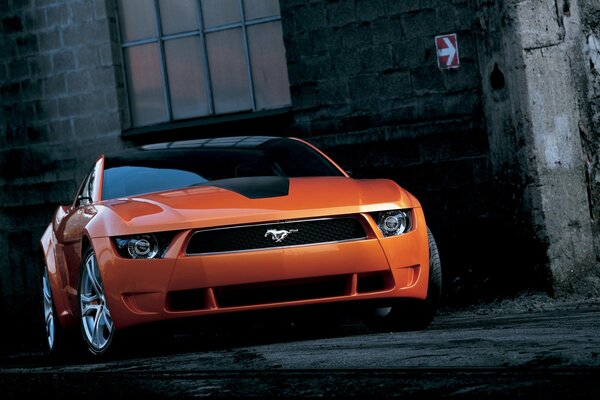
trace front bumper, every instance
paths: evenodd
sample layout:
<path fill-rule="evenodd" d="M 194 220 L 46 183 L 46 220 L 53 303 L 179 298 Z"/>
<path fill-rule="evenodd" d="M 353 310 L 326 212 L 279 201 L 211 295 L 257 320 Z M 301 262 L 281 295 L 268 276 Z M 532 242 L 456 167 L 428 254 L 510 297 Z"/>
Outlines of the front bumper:
<path fill-rule="evenodd" d="M 99 264 L 110 310 L 116 327 L 121 328 L 146 323 L 177 318 L 324 303 L 401 298 L 425 299 L 427 293 L 428 273 L 428 248 L 426 227 L 422 209 L 413 209 L 414 227 L 410 232 L 394 237 L 383 237 L 369 214 L 359 215 L 369 236 L 363 240 L 271 249 L 244 252 L 186 256 L 184 250 L 192 231 L 186 230 L 177 234 L 163 259 L 140 260 L 126 259 L 119 256 L 110 237 L 93 238 L 92 242 Z"/>

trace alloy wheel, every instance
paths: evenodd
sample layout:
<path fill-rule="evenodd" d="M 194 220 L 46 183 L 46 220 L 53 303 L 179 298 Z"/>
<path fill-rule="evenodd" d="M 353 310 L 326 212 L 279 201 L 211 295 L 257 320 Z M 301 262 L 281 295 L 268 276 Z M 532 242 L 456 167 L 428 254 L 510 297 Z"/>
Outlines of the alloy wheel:
<path fill-rule="evenodd" d="M 81 316 L 82 329 L 86 340 L 93 353 L 101 353 L 105 351 L 110 343 L 114 330 L 114 324 L 107 305 L 103 286 L 97 261 L 92 251 L 85 260 L 81 278 L 79 297 Z"/>
<path fill-rule="evenodd" d="M 44 317 L 46 332 L 48 347 L 51 352 L 54 349 L 55 341 L 56 330 L 54 318 L 55 318 L 53 304 L 52 296 L 47 270 L 48 269 L 44 268 L 43 277 L 43 293 L 44 313 Z"/>

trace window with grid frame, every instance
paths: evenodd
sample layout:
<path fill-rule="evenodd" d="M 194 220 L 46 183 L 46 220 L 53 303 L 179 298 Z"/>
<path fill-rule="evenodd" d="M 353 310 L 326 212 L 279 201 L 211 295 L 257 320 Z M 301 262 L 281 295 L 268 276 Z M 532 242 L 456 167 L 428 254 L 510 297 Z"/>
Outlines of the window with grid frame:
<path fill-rule="evenodd" d="M 279 0 L 117 0 L 117 5 L 126 79 L 133 127 L 139 127 L 185 119 L 232 113 L 266 110 L 286 107 L 291 104 L 279 5 Z"/>

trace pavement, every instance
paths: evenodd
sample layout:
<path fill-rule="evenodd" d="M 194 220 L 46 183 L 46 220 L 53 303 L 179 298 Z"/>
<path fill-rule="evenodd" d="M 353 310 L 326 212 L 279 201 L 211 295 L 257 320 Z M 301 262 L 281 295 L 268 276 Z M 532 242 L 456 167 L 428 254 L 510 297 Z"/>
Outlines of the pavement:
<path fill-rule="evenodd" d="M 490 398 L 523 398 L 600 399 L 600 299 L 559 301 L 540 296 L 527 296 L 522 298 L 459 310 L 443 310 L 428 330 L 413 332 L 374 332 L 359 320 L 343 313 L 304 319 L 304 324 L 285 319 L 265 324 L 232 324 L 209 330 L 203 329 L 175 330 L 163 337 L 150 330 L 137 331 L 123 350 L 103 361 L 76 357 L 56 360 L 39 351 L 7 352 L 0 360 L 0 393 L 9 398 L 26 396 L 96 398 L 143 396 L 147 398 L 220 396 L 315 397 Z M 135 335 L 150 337 L 141 344 Z"/>

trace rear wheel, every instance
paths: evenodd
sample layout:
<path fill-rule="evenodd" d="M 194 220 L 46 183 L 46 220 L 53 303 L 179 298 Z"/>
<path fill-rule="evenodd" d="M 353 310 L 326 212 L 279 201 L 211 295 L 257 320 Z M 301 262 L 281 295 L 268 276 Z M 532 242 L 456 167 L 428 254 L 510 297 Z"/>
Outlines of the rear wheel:
<path fill-rule="evenodd" d="M 44 312 L 44 319 L 46 343 L 47 348 L 51 355 L 57 355 L 64 352 L 64 339 L 65 333 L 59 322 L 54 303 L 47 268 L 44 266 L 43 270 L 42 283 L 43 304 Z"/>
<path fill-rule="evenodd" d="M 371 311 L 367 321 L 371 327 L 377 330 L 386 330 L 399 331 L 418 330 L 427 328 L 432 322 L 441 298 L 442 280 L 441 262 L 436 242 L 431 231 L 427 227 L 429 254 L 429 276 L 427 296 L 425 300 L 411 299 L 402 299 L 390 306 L 377 308 Z"/>
<path fill-rule="evenodd" d="M 111 348 L 115 330 L 111 315 L 107 305 L 104 288 L 95 254 L 91 248 L 84 255 L 82 263 L 79 281 L 78 300 L 80 315 L 80 325 L 83 338 L 90 353 L 97 356 L 104 354 Z"/>

